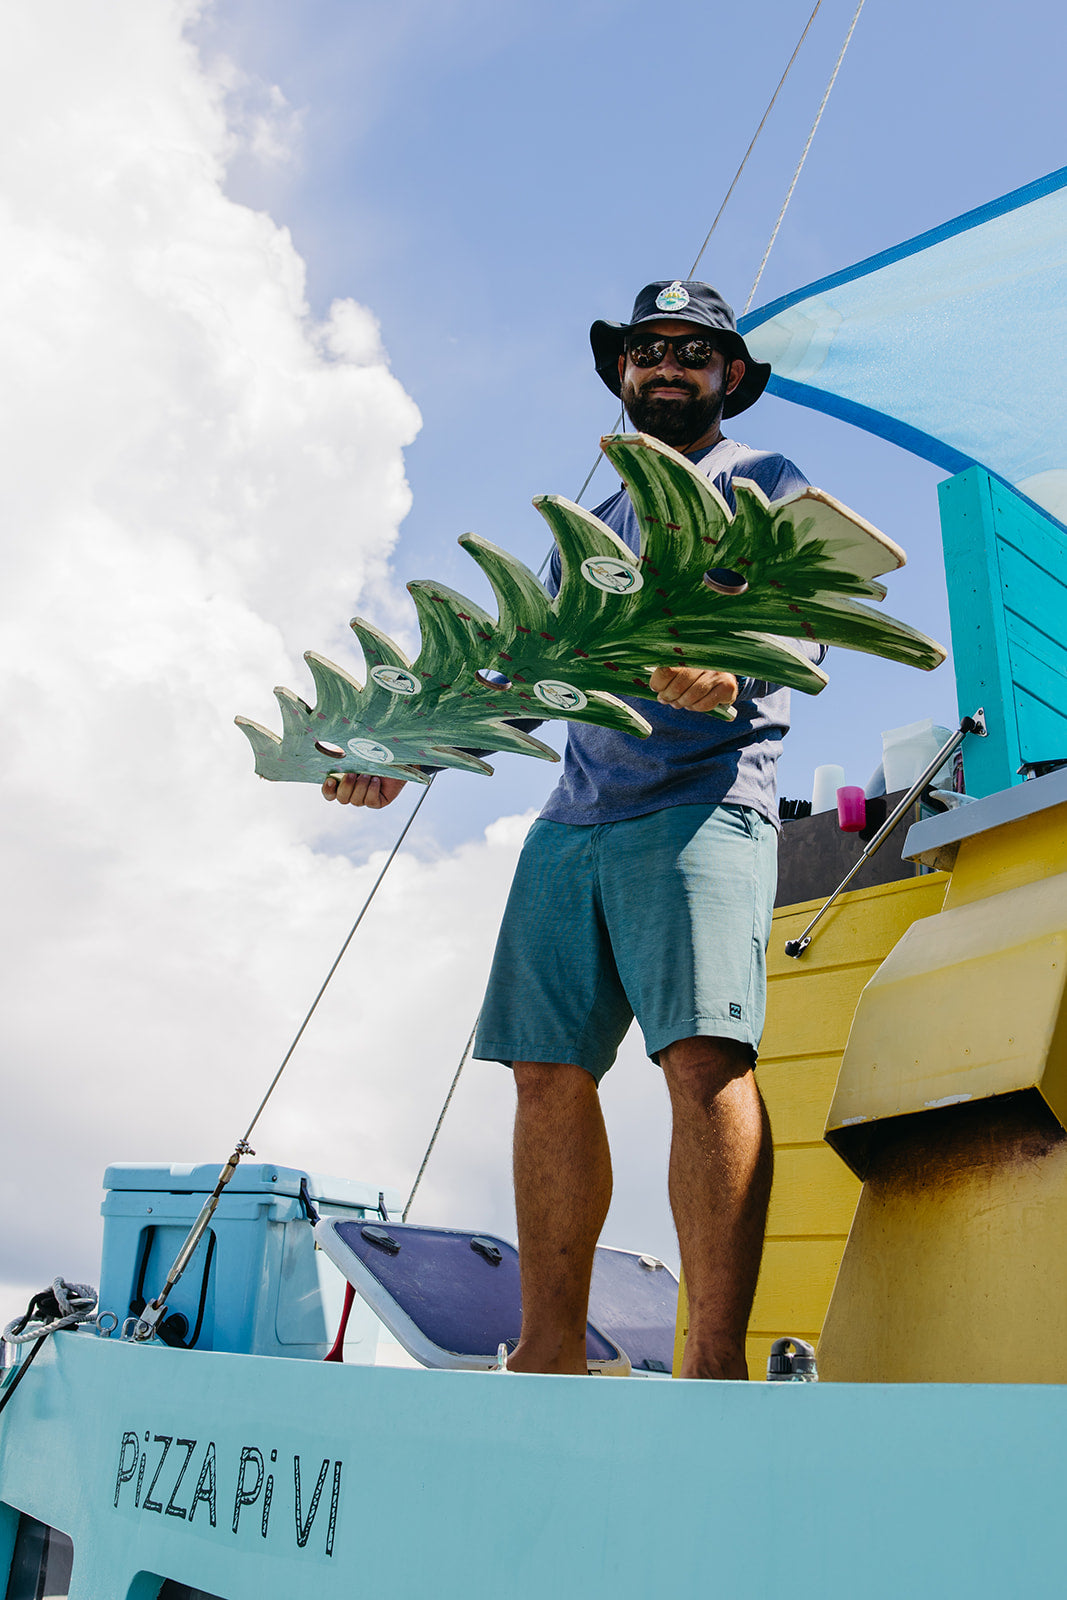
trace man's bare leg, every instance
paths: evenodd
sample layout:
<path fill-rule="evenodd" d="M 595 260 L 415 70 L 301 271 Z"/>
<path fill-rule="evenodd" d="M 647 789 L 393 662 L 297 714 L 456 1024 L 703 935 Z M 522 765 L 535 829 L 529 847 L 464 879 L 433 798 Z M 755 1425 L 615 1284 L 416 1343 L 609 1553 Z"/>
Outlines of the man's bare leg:
<path fill-rule="evenodd" d="M 521 1339 L 508 1364 L 513 1371 L 585 1374 L 588 1295 L 595 1247 L 610 1204 L 612 1181 L 608 1144 L 595 1079 L 576 1064 L 513 1063 L 518 1099 L 514 1147 L 515 1186 L 523 1312 Z"/>
<path fill-rule="evenodd" d="M 693 1378 L 746 1379 L 745 1337 L 761 1259 L 773 1165 L 769 1125 L 746 1047 L 725 1038 L 700 1037 L 677 1042 L 659 1053 L 672 1104 L 673 1126 L 669 1176 L 671 1205 L 677 1229 L 689 1303 L 689 1331 L 680 1376 Z"/>

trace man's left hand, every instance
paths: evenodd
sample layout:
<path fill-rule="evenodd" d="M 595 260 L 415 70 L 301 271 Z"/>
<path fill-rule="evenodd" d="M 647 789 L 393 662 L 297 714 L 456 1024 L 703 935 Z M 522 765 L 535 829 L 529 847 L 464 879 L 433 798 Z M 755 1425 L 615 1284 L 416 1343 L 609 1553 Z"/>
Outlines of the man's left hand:
<path fill-rule="evenodd" d="M 679 709 L 707 712 L 720 705 L 732 705 L 737 699 L 739 687 L 736 677 L 729 673 L 678 666 L 660 666 L 653 671 L 649 680 L 651 689 L 656 692 L 659 703 Z"/>

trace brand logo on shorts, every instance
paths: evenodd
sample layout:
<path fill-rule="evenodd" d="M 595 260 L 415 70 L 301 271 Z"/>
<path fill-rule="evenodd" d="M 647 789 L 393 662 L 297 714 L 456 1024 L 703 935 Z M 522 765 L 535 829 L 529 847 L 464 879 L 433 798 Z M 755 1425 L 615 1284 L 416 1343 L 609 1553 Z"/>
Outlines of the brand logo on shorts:
<path fill-rule="evenodd" d="M 730 1002 L 729 1011 L 731 1019 L 738 1020 L 742 1019 L 742 1008 L 740 1004 Z"/>

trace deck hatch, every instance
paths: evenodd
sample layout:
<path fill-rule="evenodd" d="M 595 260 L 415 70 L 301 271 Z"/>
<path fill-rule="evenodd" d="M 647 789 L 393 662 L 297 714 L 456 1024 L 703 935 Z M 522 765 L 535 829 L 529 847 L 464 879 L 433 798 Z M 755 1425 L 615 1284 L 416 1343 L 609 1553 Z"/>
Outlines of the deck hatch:
<path fill-rule="evenodd" d="M 500 1344 L 515 1345 L 522 1325 L 518 1254 L 508 1241 L 489 1235 L 390 1223 L 388 1230 L 392 1252 L 372 1236 L 385 1231 L 352 1221 L 327 1218 L 316 1227 L 317 1241 L 410 1353 L 425 1366 L 487 1369 L 495 1365 Z M 601 1247 L 596 1251 L 586 1348 L 591 1367 L 624 1373 L 629 1365 L 645 1374 L 670 1371 L 678 1284 L 672 1273 L 654 1258 Z"/>

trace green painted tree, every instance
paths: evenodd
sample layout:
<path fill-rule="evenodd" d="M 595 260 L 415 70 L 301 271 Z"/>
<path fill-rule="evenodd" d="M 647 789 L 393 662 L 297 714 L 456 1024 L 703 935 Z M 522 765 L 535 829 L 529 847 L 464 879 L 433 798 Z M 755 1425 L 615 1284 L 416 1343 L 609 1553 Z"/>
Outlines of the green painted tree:
<path fill-rule="evenodd" d="M 422 766 L 450 766 L 487 773 L 493 770 L 470 751 L 506 750 L 557 760 L 550 748 L 514 726 L 514 718 L 581 720 L 644 737 L 652 730 L 647 720 L 618 696 L 655 699 L 647 680 L 656 665 L 675 664 L 712 668 L 817 694 L 828 680 L 790 640 L 810 638 L 930 669 L 944 660 L 945 650 L 919 632 L 860 603 L 886 595 L 876 576 L 904 564 L 903 551 L 833 498 L 812 487 L 772 504 L 754 484 L 735 479 L 736 515 L 705 476 L 669 447 L 640 434 L 602 440 L 603 449 L 627 484 L 641 528 L 641 550 L 636 555 L 594 515 L 556 495 L 533 502 L 551 526 L 560 557 L 560 592 L 552 598 L 525 565 L 484 539 L 469 534 L 459 541 L 486 572 L 499 606 L 496 619 L 457 592 L 424 579 L 409 584 L 422 634 L 419 656 L 411 663 L 393 641 L 360 618 L 351 622 L 367 659 L 366 685 L 312 652 L 306 656 L 318 693 L 314 709 L 289 690 L 276 689 L 283 716 L 282 738 L 239 716 L 256 753 L 256 771 L 265 777 L 317 783 L 332 772 L 373 772 L 426 781 Z"/>

